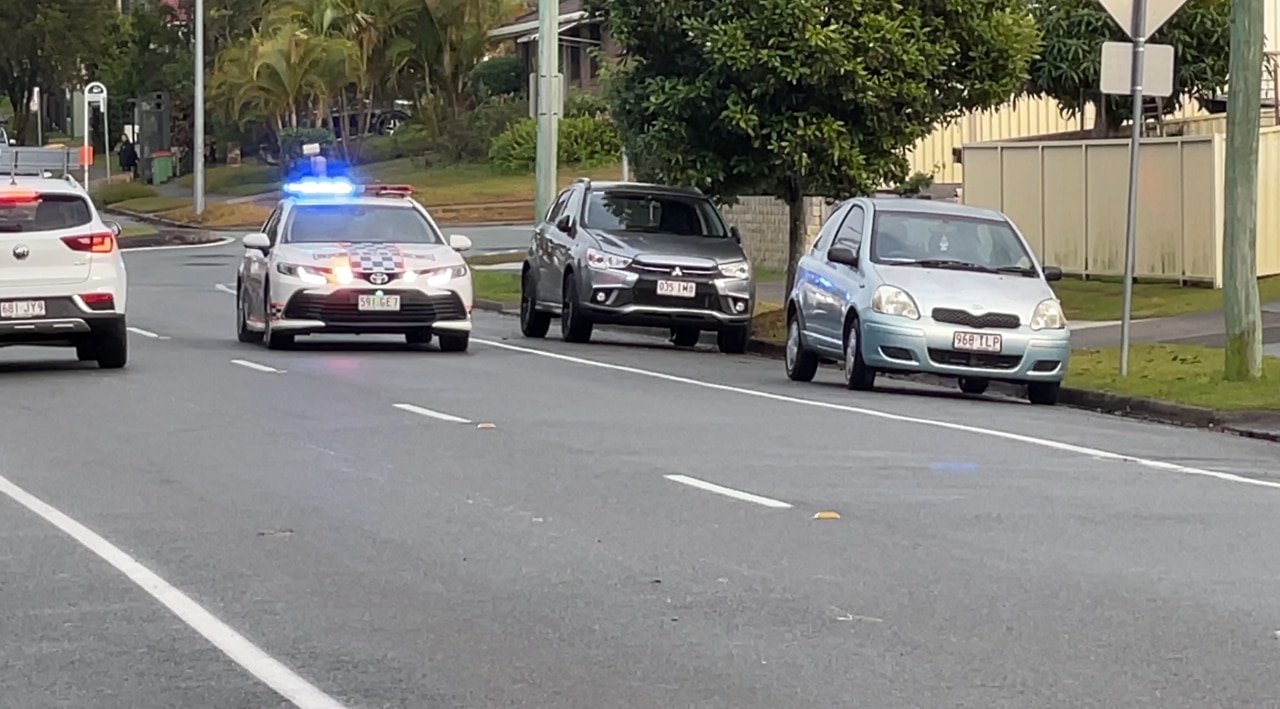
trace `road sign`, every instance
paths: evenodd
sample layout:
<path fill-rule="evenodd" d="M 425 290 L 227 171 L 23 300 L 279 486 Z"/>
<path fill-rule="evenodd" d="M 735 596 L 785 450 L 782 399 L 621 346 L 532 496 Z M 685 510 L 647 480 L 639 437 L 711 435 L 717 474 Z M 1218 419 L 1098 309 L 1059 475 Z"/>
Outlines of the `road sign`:
<path fill-rule="evenodd" d="M 87 103 L 97 104 L 100 106 L 105 105 L 107 97 L 107 90 L 104 84 L 100 82 L 92 82 L 85 87 L 85 99 Z"/>
<path fill-rule="evenodd" d="M 112 145 L 108 111 L 108 93 L 104 83 L 94 81 L 86 85 L 84 89 L 84 147 L 87 153 L 90 149 L 91 139 L 92 106 L 97 105 L 102 112 L 104 141 L 105 139 L 106 169 L 107 181 L 110 182 L 110 158 Z M 90 164 L 85 164 L 84 169 L 84 186 L 88 190 L 90 177 Z"/>
<path fill-rule="evenodd" d="M 1133 50 L 1130 42 L 1104 42 L 1101 57 L 1101 90 L 1105 94 L 1131 96 L 1133 91 L 1132 80 Z M 1157 44 L 1145 44 L 1145 56 L 1143 61 L 1141 82 L 1143 94 L 1147 96 L 1168 97 L 1173 94 L 1174 62 L 1175 53 L 1173 45 Z"/>
<path fill-rule="evenodd" d="M 1146 0 L 1144 37 L 1148 37 L 1155 33 L 1184 4 L 1186 0 Z M 1134 8 L 1135 0 L 1100 0 L 1101 4 L 1118 23 L 1128 36 L 1134 37 Z"/>

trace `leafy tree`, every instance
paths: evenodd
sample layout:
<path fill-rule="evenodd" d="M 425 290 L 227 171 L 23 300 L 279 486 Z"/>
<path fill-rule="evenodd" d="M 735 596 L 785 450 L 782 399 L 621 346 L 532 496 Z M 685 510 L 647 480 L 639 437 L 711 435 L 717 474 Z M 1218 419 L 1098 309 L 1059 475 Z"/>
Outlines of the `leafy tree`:
<path fill-rule="evenodd" d="M 1078 116 L 1091 105 L 1095 110 L 1094 132 L 1103 136 L 1131 118 L 1132 100 L 1125 96 L 1104 96 L 1100 90 L 1101 47 L 1105 41 L 1128 41 L 1129 37 L 1097 0 L 1054 0 L 1033 3 L 1032 11 L 1042 30 L 1045 48 L 1031 66 L 1028 93 L 1057 99 L 1068 115 Z M 1195 97 L 1209 97 L 1225 86 L 1228 73 L 1230 0 L 1188 0 L 1150 39 L 1151 43 L 1171 44 L 1175 49 L 1174 95 L 1163 103 L 1163 113 L 1168 114 L 1180 110 L 1186 100 Z"/>
<path fill-rule="evenodd" d="M 119 17 L 101 57 L 95 58 L 91 70 L 93 77 L 107 85 L 109 97 L 110 123 L 117 136 L 110 136 L 113 142 L 118 135 L 117 128 L 133 121 L 133 107 L 129 102 L 151 91 L 168 91 L 173 101 L 192 92 L 194 56 L 189 34 L 172 6 L 159 3 L 138 4 L 127 14 Z"/>
<path fill-rule="evenodd" d="M 19 139 L 26 134 L 31 115 L 25 108 L 29 105 L 37 87 L 52 88 L 80 82 L 83 63 L 100 55 L 108 32 L 114 25 L 115 3 L 108 0 L 3 0 L 0 4 L 0 28 L 4 28 L 4 36 L 0 43 L 0 89 L 15 109 L 11 133 Z"/>
<path fill-rule="evenodd" d="M 648 179 L 697 186 L 730 202 L 738 195 L 765 191 L 790 205 L 790 284 L 805 243 L 803 199 L 806 195 L 845 197 L 906 179 L 905 150 L 940 124 L 974 110 L 998 106 L 1020 91 L 1039 41 L 1038 30 L 1021 0 L 592 0 L 593 11 L 601 15 L 626 52 L 623 61 L 607 80 L 612 112 L 639 173 Z"/>

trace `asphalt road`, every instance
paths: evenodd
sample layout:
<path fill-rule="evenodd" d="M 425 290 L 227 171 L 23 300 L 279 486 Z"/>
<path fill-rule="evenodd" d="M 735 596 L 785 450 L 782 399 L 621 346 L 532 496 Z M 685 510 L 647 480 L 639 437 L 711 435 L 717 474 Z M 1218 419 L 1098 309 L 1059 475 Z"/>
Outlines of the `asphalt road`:
<path fill-rule="evenodd" d="M 586 347 L 520 339 L 514 319 L 480 313 L 471 352 L 411 351 L 386 338 L 307 342 L 291 353 L 236 344 L 232 296 L 214 286 L 234 281 L 235 246 L 130 253 L 132 358 L 128 369 L 105 373 L 61 350 L 0 350 L 0 705 L 31 708 L 283 707 L 368 709 L 456 707 L 778 709 L 797 707 L 1153 708 L 1280 707 L 1274 670 L 1280 650 L 1279 446 L 1224 436 L 894 384 L 887 391 L 848 393 L 828 371 L 810 385 L 789 383 L 775 361 L 673 349 L 611 332 Z"/>

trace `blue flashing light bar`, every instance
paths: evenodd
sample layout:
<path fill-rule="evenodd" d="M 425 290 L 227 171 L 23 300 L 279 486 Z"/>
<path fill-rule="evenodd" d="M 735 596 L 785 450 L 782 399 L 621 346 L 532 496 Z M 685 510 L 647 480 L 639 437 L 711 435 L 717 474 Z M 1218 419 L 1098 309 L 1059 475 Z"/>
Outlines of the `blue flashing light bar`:
<path fill-rule="evenodd" d="M 321 178 L 309 177 L 287 183 L 282 186 L 282 191 L 287 195 L 298 197 L 349 197 L 361 192 L 360 188 L 345 178 Z"/>

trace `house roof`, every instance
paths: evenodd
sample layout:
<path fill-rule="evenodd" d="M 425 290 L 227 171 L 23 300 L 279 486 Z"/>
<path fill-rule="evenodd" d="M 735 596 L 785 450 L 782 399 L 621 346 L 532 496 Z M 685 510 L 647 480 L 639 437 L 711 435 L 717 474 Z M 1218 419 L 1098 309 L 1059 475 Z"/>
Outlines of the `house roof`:
<path fill-rule="evenodd" d="M 489 31 L 488 36 L 491 40 L 506 40 L 518 38 L 537 32 L 539 28 L 538 10 L 533 10 L 525 13 L 516 18 L 510 23 Z M 561 0 L 558 10 L 559 12 L 558 23 L 562 31 L 568 27 L 582 22 L 588 19 L 588 13 L 583 10 L 583 0 Z"/>

